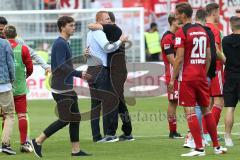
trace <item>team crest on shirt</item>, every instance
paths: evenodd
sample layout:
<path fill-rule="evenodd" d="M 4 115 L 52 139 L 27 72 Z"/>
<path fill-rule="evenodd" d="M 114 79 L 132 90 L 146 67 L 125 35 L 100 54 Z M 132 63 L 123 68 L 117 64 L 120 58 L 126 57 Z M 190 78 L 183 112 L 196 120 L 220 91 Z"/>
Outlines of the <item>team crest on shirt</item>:
<path fill-rule="evenodd" d="M 164 48 L 165 50 L 170 48 L 170 44 L 164 44 Z"/>
<path fill-rule="evenodd" d="M 181 43 L 181 38 L 180 37 L 176 37 L 175 41 L 175 45 L 180 45 Z"/>

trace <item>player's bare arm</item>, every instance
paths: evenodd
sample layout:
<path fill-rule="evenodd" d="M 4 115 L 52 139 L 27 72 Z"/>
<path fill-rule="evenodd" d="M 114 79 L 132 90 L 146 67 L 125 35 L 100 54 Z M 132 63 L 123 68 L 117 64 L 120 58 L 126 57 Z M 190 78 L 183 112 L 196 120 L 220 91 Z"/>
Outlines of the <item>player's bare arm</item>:
<path fill-rule="evenodd" d="M 173 75 L 169 84 L 168 88 L 170 92 L 173 92 L 174 86 L 174 82 L 178 75 L 181 67 L 182 62 L 183 64 L 184 56 L 184 48 L 178 48 L 176 52 L 176 56 L 173 67 Z"/>
<path fill-rule="evenodd" d="M 174 53 L 167 55 L 167 58 L 169 62 L 173 67 L 174 64 L 174 59 L 175 61 L 174 54 Z"/>
<path fill-rule="evenodd" d="M 220 51 L 219 46 L 216 42 L 216 47 L 217 59 L 221 60 L 224 64 L 226 60 L 225 54 L 224 56 L 223 52 Z"/>

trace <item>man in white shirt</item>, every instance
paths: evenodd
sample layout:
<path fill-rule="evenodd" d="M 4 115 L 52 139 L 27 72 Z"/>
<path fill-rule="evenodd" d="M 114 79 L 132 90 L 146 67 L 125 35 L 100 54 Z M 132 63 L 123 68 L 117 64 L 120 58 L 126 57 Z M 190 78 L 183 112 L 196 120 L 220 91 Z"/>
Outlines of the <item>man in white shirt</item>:
<path fill-rule="evenodd" d="M 119 140 L 117 136 L 113 135 L 109 135 L 107 116 L 108 118 L 108 114 L 112 111 L 108 109 L 111 109 L 116 104 L 117 106 L 118 99 L 114 97 L 108 99 L 107 96 L 111 96 L 106 92 L 109 90 L 108 86 L 109 72 L 109 68 L 107 65 L 107 54 L 117 50 L 121 46 L 122 42 L 126 41 L 127 37 L 124 35 L 121 36 L 117 42 L 111 43 L 107 40 L 106 34 L 102 30 L 98 30 L 94 31 L 89 31 L 87 37 L 87 46 L 89 49 L 90 54 L 87 59 L 88 68 L 87 73 L 93 76 L 88 82 L 90 90 L 91 98 L 91 124 L 93 140 L 95 142 L 102 141 L 102 136 L 100 132 L 99 121 L 101 108 L 103 111 L 103 121 L 104 135 L 109 137 L 108 142 L 114 142 Z M 106 24 L 110 24 L 111 22 L 108 12 L 104 11 L 99 11 L 96 15 L 96 22 L 103 25 Z M 102 102 L 107 102 L 102 105 L 102 108 L 101 105 Z"/>

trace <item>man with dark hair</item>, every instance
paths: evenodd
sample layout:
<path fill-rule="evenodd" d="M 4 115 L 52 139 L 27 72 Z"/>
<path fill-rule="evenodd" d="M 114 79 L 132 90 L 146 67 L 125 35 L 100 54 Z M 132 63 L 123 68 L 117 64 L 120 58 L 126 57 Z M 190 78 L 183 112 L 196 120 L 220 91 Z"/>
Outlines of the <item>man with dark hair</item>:
<path fill-rule="evenodd" d="M 234 16 L 230 18 L 230 23 L 233 33 L 223 38 L 222 44 L 223 48 L 223 53 L 224 53 L 226 57 L 225 70 L 225 81 L 223 89 L 224 105 L 226 107 L 225 124 L 225 145 L 230 147 L 234 145 L 231 138 L 231 133 L 234 121 L 234 114 L 235 108 L 237 104 L 240 99 L 240 65 L 239 67 L 240 58 L 240 17 L 236 16 Z"/>
<path fill-rule="evenodd" d="M 200 9 L 196 11 L 195 22 L 196 23 L 200 25 L 205 29 L 210 40 L 211 59 L 211 61 L 207 76 L 209 84 L 210 86 L 210 82 L 213 77 L 215 77 L 216 63 L 216 49 L 214 36 L 210 28 L 206 26 L 205 27 L 207 13 L 204 9 Z M 200 106 L 196 106 L 195 109 L 196 114 L 201 128 L 203 141 L 204 145 L 209 145 L 208 140 L 209 135 L 206 128 L 206 125 L 204 117 L 202 117 L 202 114 Z M 189 133 L 187 134 L 185 142 L 184 147 L 194 148 L 195 146 L 194 142 L 192 139 L 191 133 Z"/>
<path fill-rule="evenodd" d="M 175 32 L 181 27 L 179 24 L 178 20 L 176 19 L 174 14 L 170 14 L 168 18 L 168 21 L 170 26 L 170 30 L 165 32 L 162 37 L 161 42 L 162 54 L 162 58 L 165 65 L 165 69 L 166 85 L 168 85 L 170 81 L 171 77 L 171 72 L 173 64 L 174 64 L 175 54 L 174 46 L 175 42 Z M 183 138 L 177 131 L 177 126 L 176 111 L 178 100 L 178 83 L 176 79 L 174 86 L 174 92 L 172 93 L 168 92 L 168 102 L 169 102 L 168 106 L 168 110 L 167 115 L 168 115 L 169 131 L 170 129 L 169 138 L 175 139 L 178 138 Z"/>
<path fill-rule="evenodd" d="M 78 71 L 73 68 L 72 59 L 72 54 L 70 46 L 68 42 L 69 39 L 73 34 L 75 30 L 75 23 L 73 17 L 63 16 L 58 19 L 57 24 L 59 29 L 60 35 L 54 42 L 52 47 L 51 62 L 51 67 L 53 71 L 52 76 L 51 88 L 52 90 L 52 95 L 57 104 L 57 108 L 59 117 L 59 119 L 54 122 L 47 127 L 37 138 L 31 141 L 34 151 L 35 155 L 38 157 L 42 157 L 41 149 L 43 144 L 45 140 L 61 129 L 69 124 L 69 131 L 70 139 L 72 147 L 71 154 L 73 156 L 86 156 L 90 155 L 86 153 L 80 149 L 79 140 L 79 135 L 80 115 L 78 105 L 78 98 L 76 93 L 73 89 L 73 77 L 79 77 L 85 79 L 89 79 L 91 75 L 89 75 L 84 72 Z M 72 111 L 69 113 L 67 112 Z"/>
<path fill-rule="evenodd" d="M 176 8 L 176 12 L 177 10 L 180 14 L 184 13 L 185 15 L 185 17 L 190 18 L 188 17 L 192 17 L 193 11 L 191 7 L 188 3 L 179 3 L 178 5 L 177 3 L 175 10 Z M 182 20 L 180 19 L 179 19 L 180 21 Z"/>
<path fill-rule="evenodd" d="M 214 35 L 215 39 L 216 51 L 217 55 L 216 66 L 216 76 L 211 79 L 210 90 L 210 96 L 214 98 L 212 98 L 211 106 L 212 112 L 217 125 L 219 121 L 224 102 L 223 97 L 223 87 L 224 79 L 223 64 L 225 60 L 225 57 L 223 53 L 222 54 L 221 40 L 221 36 L 220 29 L 218 28 L 220 13 L 219 9 L 219 5 L 216 3 L 211 3 L 206 6 L 207 17 L 206 20 L 206 26 L 210 28 Z"/>
<path fill-rule="evenodd" d="M 29 141 L 28 140 L 29 136 L 28 134 L 29 122 L 27 116 L 27 100 L 26 96 L 27 92 L 27 86 L 26 79 L 31 75 L 33 71 L 33 67 L 32 60 L 30 56 L 30 53 L 28 49 L 25 45 L 21 45 L 17 43 L 15 39 L 17 35 L 17 32 L 15 27 L 11 25 L 6 25 L 3 32 L 9 42 L 10 43 L 13 50 L 15 61 L 14 60 L 16 75 L 15 73 L 16 79 L 13 84 L 13 89 L 14 87 L 13 93 L 14 97 L 15 109 L 18 119 L 19 130 L 20 136 L 20 145 L 21 143 L 20 151 L 23 152 L 31 152 L 33 151 Z"/>
<path fill-rule="evenodd" d="M 150 25 L 150 27 L 149 31 L 145 32 L 145 43 L 147 60 L 152 61 L 159 61 L 160 59 L 161 48 L 160 43 L 160 35 L 157 28 L 157 24 L 154 22 L 153 21 Z"/>
<path fill-rule="evenodd" d="M 217 135 L 216 125 L 213 118 L 212 114 L 208 108 L 209 104 L 209 94 L 208 89 L 207 74 L 210 64 L 211 57 L 210 48 L 209 38 L 205 29 L 201 26 L 197 24 L 192 24 L 192 7 L 187 3 L 181 3 L 177 5 L 175 10 L 176 18 L 182 22 L 184 26 L 175 33 L 176 37 L 175 42 L 176 53 L 176 57 L 174 62 L 173 73 L 169 85 L 169 90 L 173 93 L 174 83 L 177 77 L 179 82 L 179 104 L 184 107 L 185 114 L 187 118 L 188 126 L 193 137 L 196 147 L 195 149 L 186 154 L 182 154 L 181 156 L 205 156 L 205 151 L 203 147 L 200 127 L 198 121 L 195 111 L 195 105 L 197 104 L 201 106 L 202 113 L 206 121 L 208 131 L 210 134 L 213 142 L 214 152 L 216 154 L 220 154 L 224 153 L 228 150 L 220 146 L 218 142 Z"/>

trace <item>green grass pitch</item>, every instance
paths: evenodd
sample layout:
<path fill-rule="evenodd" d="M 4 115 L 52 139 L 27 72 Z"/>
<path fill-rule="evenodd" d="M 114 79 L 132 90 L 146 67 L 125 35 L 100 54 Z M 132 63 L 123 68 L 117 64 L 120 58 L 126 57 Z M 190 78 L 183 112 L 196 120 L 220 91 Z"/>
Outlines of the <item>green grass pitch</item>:
<path fill-rule="evenodd" d="M 90 157 L 84 157 L 72 158 L 70 155 L 71 152 L 68 131 L 68 127 L 61 130 L 46 141 L 43 146 L 43 159 L 50 160 L 67 160 L 71 159 L 102 160 L 172 160 L 191 159 L 189 158 L 182 158 L 180 155 L 189 151 L 189 149 L 182 148 L 183 140 L 173 140 L 168 138 L 168 125 L 166 117 L 167 103 L 166 97 L 153 98 L 137 99 L 137 105 L 129 107 L 130 113 L 132 117 L 133 129 L 133 135 L 136 140 L 132 142 L 120 142 L 108 144 L 99 144 L 93 143 L 91 137 L 90 122 L 88 121 L 81 122 L 80 131 L 80 139 L 81 147 L 84 151 L 94 154 Z M 52 122 L 56 119 L 54 112 L 55 102 L 50 100 L 45 100 L 43 101 L 29 101 L 28 105 L 29 109 L 30 124 L 31 130 L 31 138 L 37 136 Z M 233 138 L 235 145 L 233 148 L 229 148 L 229 152 L 224 155 L 214 155 L 213 152 L 212 147 L 207 147 L 207 155 L 204 157 L 194 157 L 194 159 L 215 160 L 240 160 L 240 115 L 239 105 L 235 113 L 235 125 L 233 131 L 234 135 Z M 13 149 L 17 151 L 17 156 L 10 156 L 0 153 L 0 160 L 30 160 L 37 159 L 33 153 L 27 154 L 20 153 L 19 148 L 19 137 L 17 119 L 15 119 L 15 127 L 11 141 Z M 178 117 L 178 131 L 183 134 L 185 134 L 187 130 L 187 124 L 183 114 L 183 108 L 179 106 L 177 111 Z M 90 101 L 86 99 L 79 100 L 79 105 L 81 112 L 90 110 Z M 218 130 L 220 133 L 224 131 L 224 124 L 223 122 L 225 114 L 223 110 L 221 119 Z M 121 129 L 121 121 L 119 124 L 118 135 L 122 134 Z M 224 142 L 220 142 L 223 146 Z"/>

